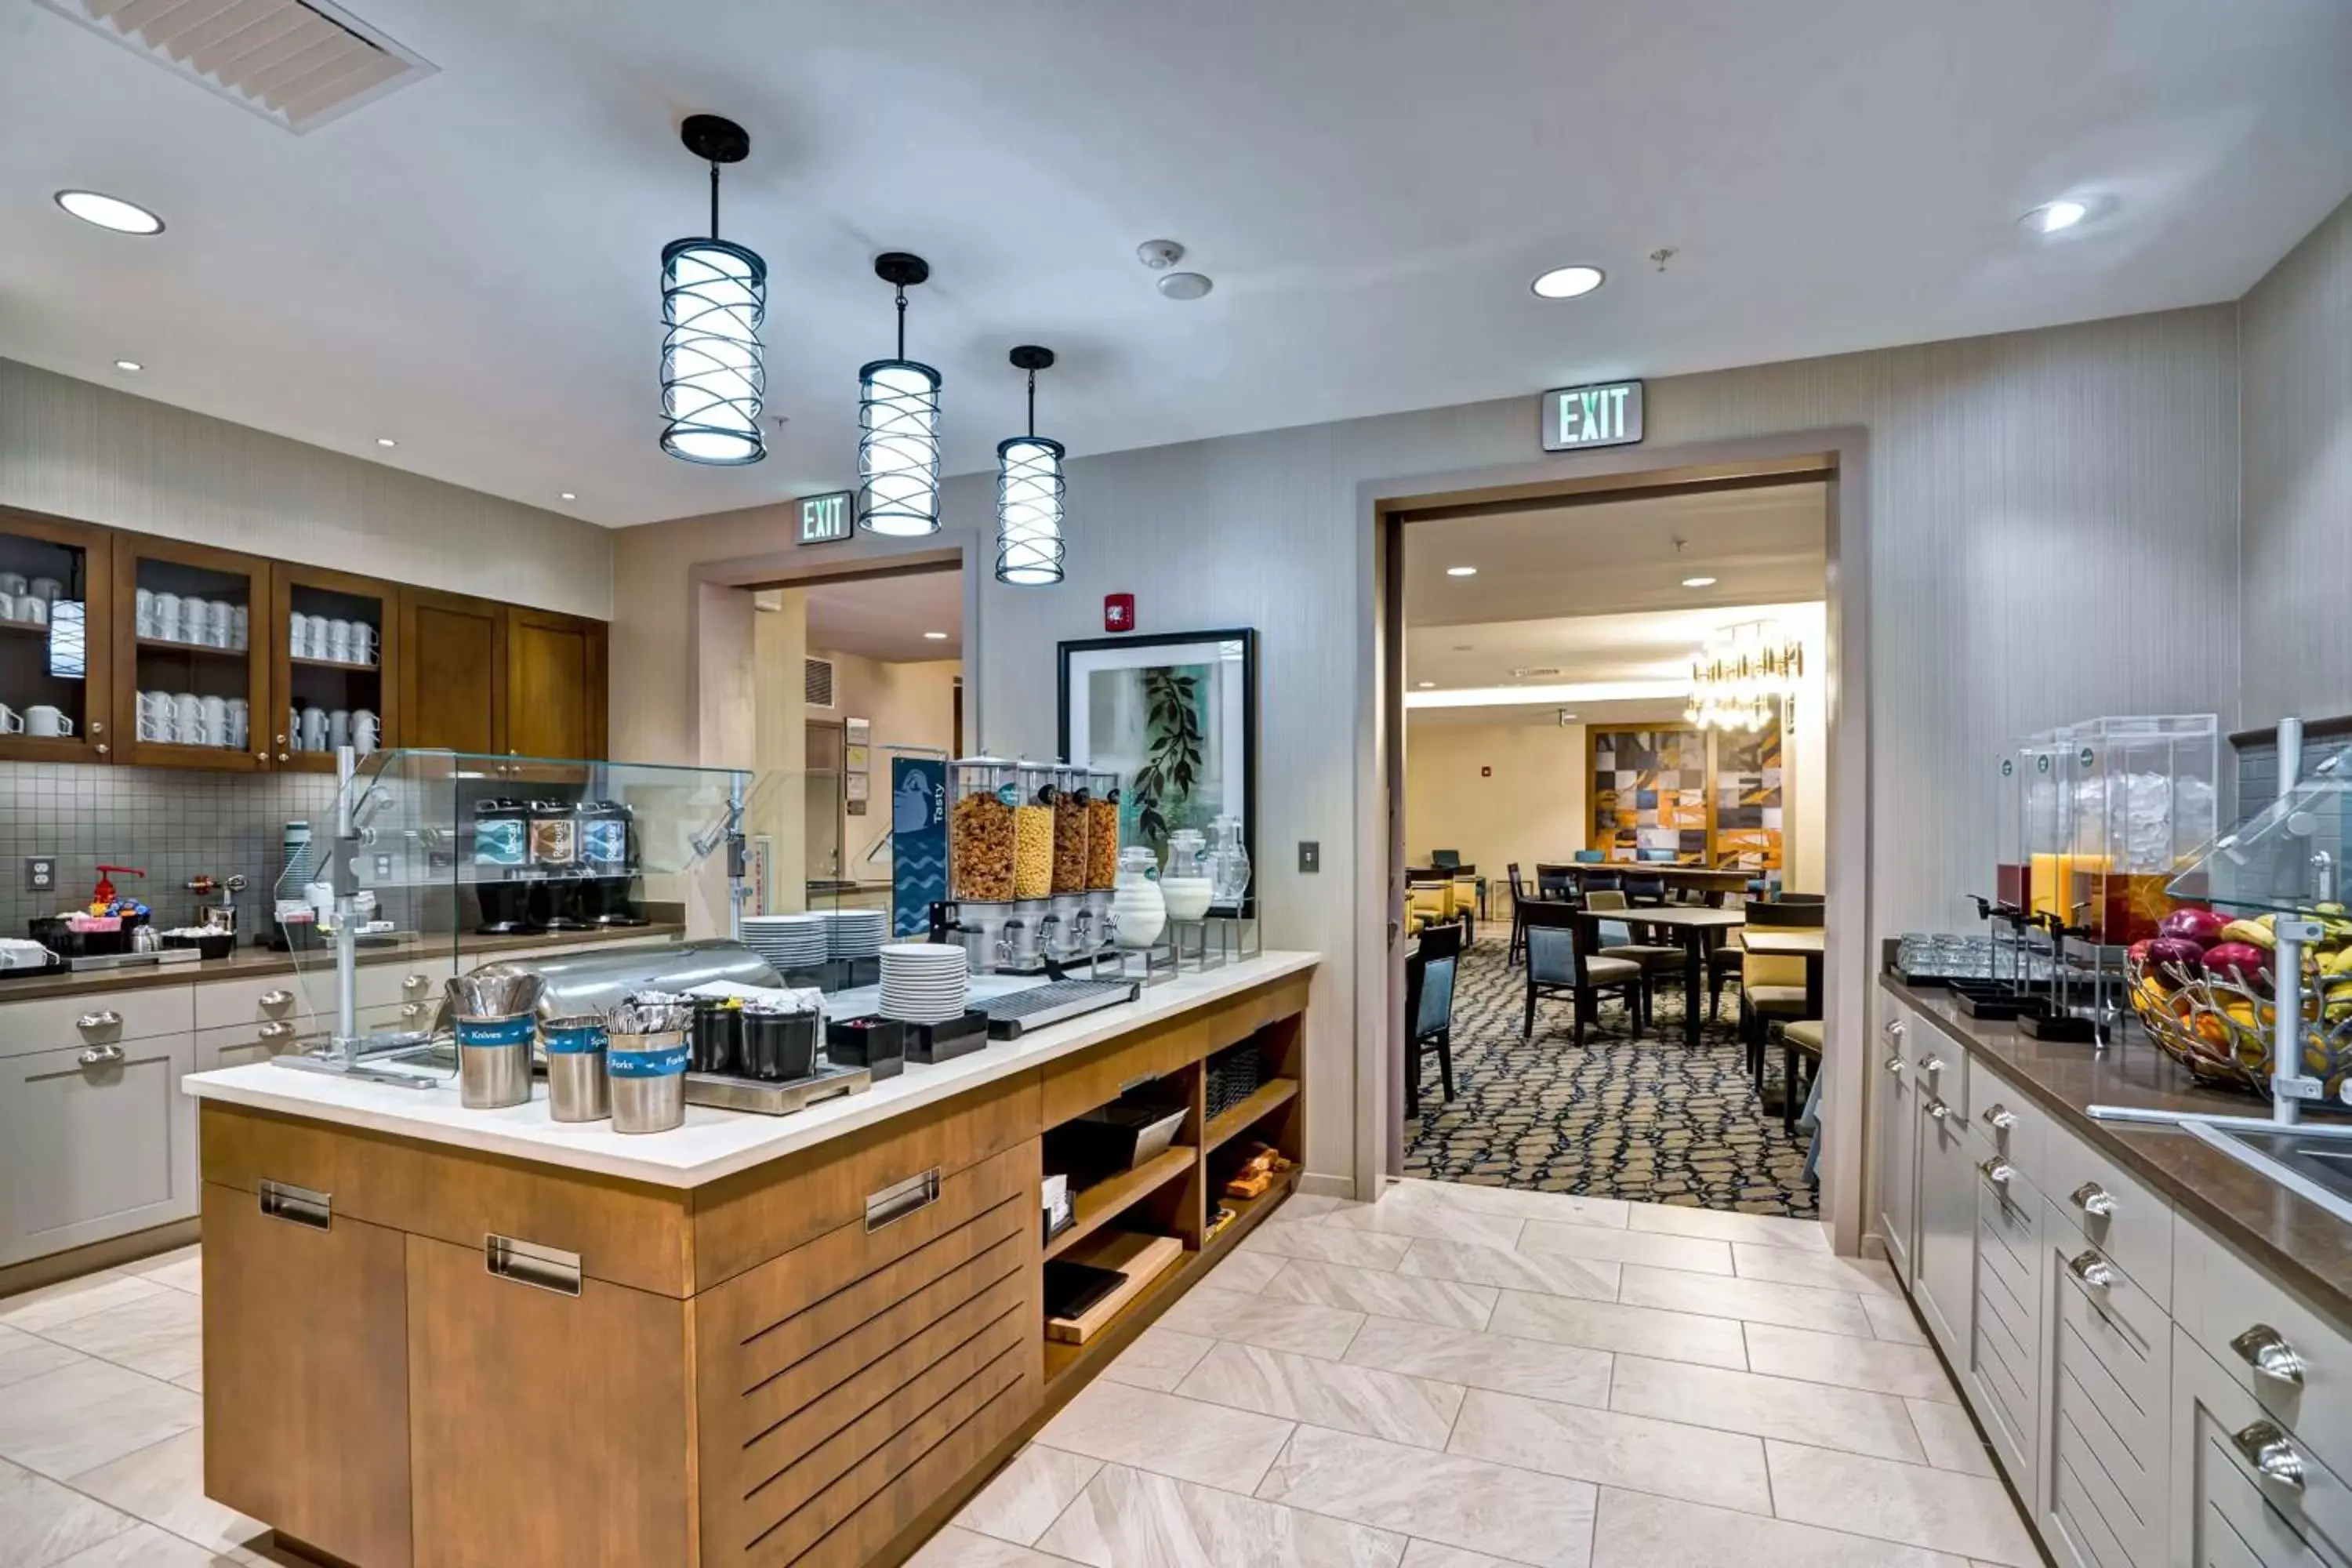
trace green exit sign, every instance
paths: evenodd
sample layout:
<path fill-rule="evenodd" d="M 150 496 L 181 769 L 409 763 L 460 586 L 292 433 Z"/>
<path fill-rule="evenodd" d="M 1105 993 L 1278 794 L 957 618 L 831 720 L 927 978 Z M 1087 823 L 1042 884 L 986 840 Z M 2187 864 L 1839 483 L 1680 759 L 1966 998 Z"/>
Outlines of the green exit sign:
<path fill-rule="evenodd" d="M 851 537 L 854 526 L 854 491 L 844 490 L 802 499 L 798 503 L 798 542 L 804 545 L 845 541 Z"/>
<path fill-rule="evenodd" d="M 1539 430 L 1543 450 L 1556 452 L 1636 443 L 1643 439 L 1643 386 L 1640 380 L 1553 389 L 1543 394 L 1539 407 Z"/>

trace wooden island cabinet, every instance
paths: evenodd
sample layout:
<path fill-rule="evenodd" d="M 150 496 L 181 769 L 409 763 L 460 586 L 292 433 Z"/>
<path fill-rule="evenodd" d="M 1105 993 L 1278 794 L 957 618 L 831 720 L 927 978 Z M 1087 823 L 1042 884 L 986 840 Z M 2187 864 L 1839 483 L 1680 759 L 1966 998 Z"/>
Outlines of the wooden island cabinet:
<path fill-rule="evenodd" d="M 679 1131 L 636 1138 L 547 1122 L 543 1100 L 524 1112 L 464 1113 L 452 1090 L 399 1092 L 257 1064 L 189 1079 L 202 1109 L 206 1492 L 278 1529 L 286 1546 L 360 1567 L 851 1568 L 903 1562 L 1071 1394 L 1289 1194 L 1295 1170 L 1254 1201 L 1215 1196 L 1254 1143 L 1303 1152 L 1303 1029 L 1313 955 L 1271 952 L 934 1068 L 913 1064 L 866 1093 L 776 1119 L 696 1110 Z M 1049 1129 L 1152 1080 L 1185 1114 L 1170 1152 L 1076 1194 L 1077 1228 L 1045 1242 L 1039 1193 Z M 1083 1345 L 1048 1342 L 1043 1301 L 1045 1258 L 1110 1237 L 1127 1226 L 1178 1238 L 1182 1251 Z M 1256 1091 L 1209 1115 L 1210 1058 L 1254 1042 L 1264 1068 Z M 1212 1237 L 1220 1201 L 1237 1216 Z"/>

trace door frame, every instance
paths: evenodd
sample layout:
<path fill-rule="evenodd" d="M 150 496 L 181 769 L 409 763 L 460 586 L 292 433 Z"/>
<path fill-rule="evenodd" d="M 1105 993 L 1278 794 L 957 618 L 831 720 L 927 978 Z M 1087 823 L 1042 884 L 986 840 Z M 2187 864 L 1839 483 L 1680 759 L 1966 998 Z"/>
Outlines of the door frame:
<path fill-rule="evenodd" d="M 1824 1094 L 1825 1138 L 1821 1176 L 1821 1211 L 1838 1253 L 1858 1254 L 1865 1230 L 1865 1179 L 1871 1158 L 1864 1067 L 1875 927 L 1870 857 L 1872 802 L 1869 758 L 1869 437 L 1856 426 L 1676 446 L 1616 447 L 1526 463 L 1370 479 L 1357 486 L 1357 557 L 1360 599 L 1359 679 L 1368 698 L 1360 705 L 1356 760 L 1356 1016 L 1371 1022 L 1357 1031 L 1355 1195 L 1370 1201 L 1402 1167 L 1404 809 L 1402 571 L 1403 514 L 1443 508 L 1638 494 L 1697 484 L 1819 478 L 1826 482 L 1824 691 L 1828 736 Z"/>

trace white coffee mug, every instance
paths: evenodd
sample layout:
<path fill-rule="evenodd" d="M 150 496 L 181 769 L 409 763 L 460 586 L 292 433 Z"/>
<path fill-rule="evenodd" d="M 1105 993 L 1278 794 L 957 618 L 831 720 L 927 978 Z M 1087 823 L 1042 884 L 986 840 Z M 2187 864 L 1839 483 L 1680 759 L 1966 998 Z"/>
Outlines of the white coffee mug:
<path fill-rule="evenodd" d="M 246 699 L 231 699 L 227 701 L 226 717 L 226 731 L 223 743 L 234 749 L 244 750 L 249 742 L 249 704 Z"/>
<path fill-rule="evenodd" d="M 198 596 L 189 595 L 180 598 L 178 609 L 178 637 L 187 643 L 201 645 L 204 641 L 208 620 L 209 602 Z"/>
<path fill-rule="evenodd" d="M 299 745 L 302 750 L 315 752 L 326 749 L 328 728 L 328 717 L 326 711 L 313 705 L 301 710 L 299 723 Z"/>
<path fill-rule="evenodd" d="M 226 601 L 215 601 L 210 604 L 207 641 L 215 647 L 228 647 L 231 643 L 236 606 Z"/>
<path fill-rule="evenodd" d="M 243 605 L 233 607 L 229 628 L 229 647 L 238 650 L 246 649 L 249 645 L 249 617 L 247 609 Z"/>
<path fill-rule="evenodd" d="M 26 625 L 47 626 L 49 616 L 51 602 L 29 592 L 15 597 L 11 613 L 13 618 Z"/>
<path fill-rule="evenodd" d="M 376 658 L 376 632 L 374 627 L 363 622 L 352 622 L 350 659 L 354 663 L 373 665 Z"/>
<path fill-rule="evenodd" d="M 36 705 L 26 709 L 23 717 L 24 731 L 27 736 L 71 738 L 75 733 L 73 722 L 59 709 L 46 705 Z"/>
<path fill-rule="evenodd" d="M 328 716 L 328 743 L 330 749 L 338 749 L 351 743 L 351 716 L 348 710 L 338 709 L 331 711 Z"/>
<path fill-rule="evenodd" d="M 352 622 L 339 618 L 328 621 L 326 632 L 328 649 L 326 657 L 339 662 L 351 662 L 352 649 Z"/>
<path fill-rule="evenodd" d="M 0 594 L 12 598 L 26 592 L 27 588 L 27 580 L 23 574 L 12 572 L 0 572 Z"/>
<path fill-rule="evenodd" d="M 228 737 L 227 709 L 226 699 L 208 694 L 200 700 L 199 743 L 212 745 L 226 745 Z"/>
<path fill-rule="evenodd" d="M 195 693 L 184 691 L 173 695 L 173 716 L 177 740 L 182 743 L 191 744 L 197 743 L 196 738 L 201 725 L 202 709 L 201 700 Z"/>
<path fill-rule="evenodd" d="M 177 737 L 173 712 L 167 701 L 162 709 L 150 709 L 142 703 L 137 722 L 138 739 L 150 742 L 173 742 Z"/>
<path fill-rule="evenodd" d="M 175 641 L 181 640 L 182 602 L 177 595 L 168 592 L 158 592 L 153 598 L 154 629 L 153 635 L 158 640 Z"/>
<path fill-rule="evenodd" d="M 0 734 L 22 734 L 25 731 L 25 719 L 4 703 L 0 703 Z"/>
<path fill-rule="evenodd" d="M 327 658 L 325 621 L 323 617 L 307 615 L 299 617 L 301 657 L 312 658 Z"/>
<path fill-rule="evenodd" d="M 30 581 L 26 590 L 46 601 L 52 602 L 63 594 L 63 584 L 58 579 L 47 577 L 37 577 Z"/>

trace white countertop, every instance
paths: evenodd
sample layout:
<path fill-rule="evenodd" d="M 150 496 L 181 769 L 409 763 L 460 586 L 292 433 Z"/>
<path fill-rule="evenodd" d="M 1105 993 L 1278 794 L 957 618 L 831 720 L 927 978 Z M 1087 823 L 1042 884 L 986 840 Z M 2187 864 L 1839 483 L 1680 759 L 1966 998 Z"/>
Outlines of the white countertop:
<path fill-rule="evenodd" d="M 937 1067 L 908 1062 L 899 1076 L 876 1083 L 869 1091 L 825 1101 L 793 1115 L 774 1117 L 688 1105 L 683 1127 L 660 1134 L 616 1134 L 608 1122 L 557 1123 L 550 1117 L 542 1081 L 529 1104 L 498 1110 L 469 1110 L 461 1106 L 457 1087 L 414 1089 L 258 1062 L 184 1078 L 184 1091 L 194 1097 L 670 1187 L 689 1188 L 719 1179 L 1093 1046 L 1171 1016 L 1314 967 L 1320 956 L 1312 952 L 1272 952 L 1202 975 L 1183 975 L 1146 990 L 1139 1000 L 1036 1030 Z"/>

